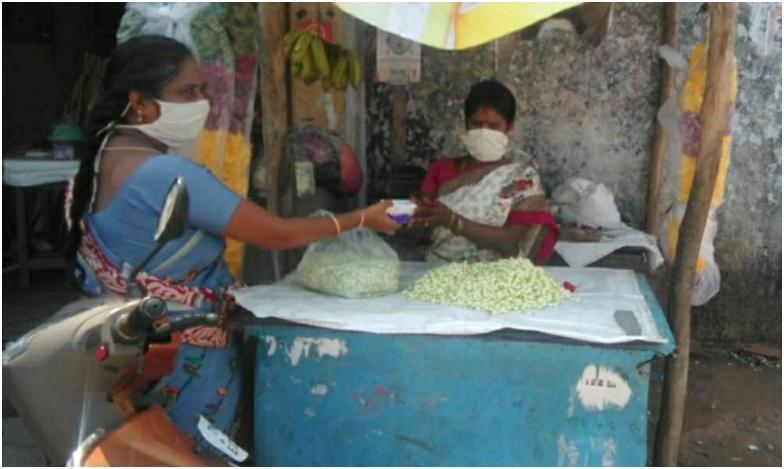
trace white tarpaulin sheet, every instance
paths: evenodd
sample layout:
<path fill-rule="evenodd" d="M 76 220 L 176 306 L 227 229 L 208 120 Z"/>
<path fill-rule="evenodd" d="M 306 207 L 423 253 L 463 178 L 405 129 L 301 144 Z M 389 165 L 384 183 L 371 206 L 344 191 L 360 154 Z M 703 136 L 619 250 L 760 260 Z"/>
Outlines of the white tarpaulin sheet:
<path fill-rule="evenodd" d="M 609 344 L 636 341 L 667 343 L 667 338 L 658 331 L 651 311 L 645 301 L 633 271 L 612 269 L 547 267 L 547 271 L 559 282 L 567 281 L 578 287 L 570 300 L 556 307 L 494 316 L 470 309 L 409 300 L 400 293 L 433 266 L 423 263 L 403 262 L 399 293 L 387 296 L 360 300 L 351 300 L 325 295 L 302 288 L 292 275 L 275 284 L 249 287 L 233 291 L 238 304 L 260 318 L 277 318 L 297 323 L 326 328 L 388 334 L 419 334 L 464 335 L 487 333 L 505 328 L 537 332 L 585 341 Z M 617 319 L 617 311 L 626 311 L 626 328 Z M 631 315 L 634 328 L 627 327 Z"/>
<path fill-rule="evenodd" d="M 595 242 L 574 242 L 558 241 L 554 249 L 570 267 L 583 267 L 597 261 L 621 248 L 628 247 L 640 247 L 646 249 L 649 254 L 649 266 L 655 271 L 663 262 L 663 257 L 656 243 L 656 239 L 648 234 L 625 225 L 614 228 L 603 228 L 601 241 Z"/>

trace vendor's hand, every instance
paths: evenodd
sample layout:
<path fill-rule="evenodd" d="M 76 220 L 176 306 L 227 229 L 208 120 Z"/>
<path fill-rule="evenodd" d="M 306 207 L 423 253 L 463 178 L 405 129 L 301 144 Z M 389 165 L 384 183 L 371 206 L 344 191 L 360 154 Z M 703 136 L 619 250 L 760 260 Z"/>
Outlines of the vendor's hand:
<path fill-rule="evenodd" d="M 436 227 L 438 226 L 448 228 L 453 212 L 441 202 L 436 200 L 434 201 L 425 199 L 418 201 L 418 205 L 411 222 L 412 226 Z"/>
<path fill-rule="evenodd" d="M 422 192 L 418 191 L 411 196 L 411 201 L 419 205 L 423 203 L 431 203 L 436 201 L 437 199 L 435 195 Z"/>
<path fill-rule="evenodd" d="M 385 211 L 392 206 L 392 202 L 387 200 L 372 205 L 363 210 L 365 217 L 364 226 L 372 230 L 390 235 L 399 229 L 400 225 L 391 219 Z"/>

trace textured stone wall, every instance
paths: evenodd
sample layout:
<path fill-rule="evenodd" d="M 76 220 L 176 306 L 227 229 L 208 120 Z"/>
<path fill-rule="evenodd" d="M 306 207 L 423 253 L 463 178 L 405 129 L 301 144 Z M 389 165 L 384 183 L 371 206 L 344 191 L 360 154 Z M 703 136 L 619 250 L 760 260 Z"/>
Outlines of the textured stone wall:
<path fill-rule="evenodd" d="M 553 29 L 532 40 L 518 37 L 508 67 L 497 68 L 497 44 L 490 44 L 462 52 L 448 52 L 422 47 L 422 82 L 406 86 L 406 136 L 403 160 L 392 161 L 392 86 L 371 82 L 367 93 L 369 196 L 386 196 L 391 168 L 406 164 L 426 168 L 430 162 L 455 150 L 463 125 L 462 104 L 471 84 L 483 78 L 495 77 L 506 83 L 517 97 L 518 115 L 512 143 L 531 155 L 540 168 L 545 184 L 550 191 L 570 176 L 581 176 L 605 183 L 614 194 L 624 221 L 638 227 L 644 223 L 649 160 L 652 148 L 653 125 L 659 102 L 660 71 L 658 49 L 662 31 L 662 3 L 617 3 L 611 29 L 600 45 L 591 47 L 570 30 Z M 749 33 L 752 5 L 741 3 L 738 28 L 739 87 L 726 201 L 719 213 L 720 230 L 716 241 L 717 256 L 723 277 L 722 292 L 706 306 L 695 311 L 695 335 L 706 339 L 781 337 L 781 29 L 766 57 L 753 53 Z M 681 4 L 680 51 L 685 57 L 697 41 L 705 37 L 707 15 L 698 13 L 699 3 Z M 373 73 L 372 49 L 368 55 L 367 70 Z M 367 44 L 373 42 L 374 32 L 366 27 Z"/>

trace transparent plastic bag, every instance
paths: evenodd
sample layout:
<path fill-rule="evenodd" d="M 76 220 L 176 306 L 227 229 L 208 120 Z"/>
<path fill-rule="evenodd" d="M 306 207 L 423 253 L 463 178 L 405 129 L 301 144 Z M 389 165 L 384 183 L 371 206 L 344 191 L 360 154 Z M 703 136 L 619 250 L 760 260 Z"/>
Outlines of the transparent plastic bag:
<path fill-rule="evenodd" d="M 575 177 L 568 180 L 554 191 L 553 200 L 558 209 L 558 216 L 565 222 L 594 227 L 614 228 L 621 226 L 621 217 L 614 200 L 614 196 L 604 184 L 595 182 L 584 178 Z"/>
<path fill-rule="evenodd" d="M 191 24 L 195 16 L 209 5 L 204 3 L 141 2 L 128 4 L 123 22 L 118 33 L 118 42 L 123 42 L 131 37 L 141 34 L 156 34 L 172 38 L 184 44 L 192 50 L 196 50 L 191 32 Z"/>
<path fill-rule="evenodd" d="M 703 306 L 719 292 L 721 284 L 721 274 L 714 255 L 714 242 L 718 228 L 715 211 L 711 210 L 708 217 L 700 246 L 697 262 L 695 268 L 695 276 L 692 294 L 692 306 Z M 665 217 L 665 222 L 662 226 L 660 234 L 660 243 L 663 251 L 669 263 L 674 264 L 679 231 L 687 205 L 683 203 L 676 203 L 671 206 Z"/>
<path fill-rule="evenodd" d="M 296 270 L 296 277 L 299 282 L 308 288 L 327 294 L 353 299 L 380 296 L 393 293 L 398 290 L 401 265 L 398 254 L 375 233 L 369 229 L 361 228 L 348 231 L 335 238 L 326 239 L 312 244 L 308 247 Z M 327 212 L 320 211 L 313 215 L 322 216 Z"/>

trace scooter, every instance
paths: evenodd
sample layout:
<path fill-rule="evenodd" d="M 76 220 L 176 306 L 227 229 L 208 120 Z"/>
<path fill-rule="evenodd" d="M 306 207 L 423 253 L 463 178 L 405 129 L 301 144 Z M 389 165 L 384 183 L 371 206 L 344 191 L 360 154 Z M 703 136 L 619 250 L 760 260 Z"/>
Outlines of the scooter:
<path fill-rule="evenodd" d="M 126 302 L 89 299 L 70 304 L 58 312 L 48 321 L 9 345 L 3 353 L 3 391 L 43 449 L 49 461 L 55 465 L 88 466 L 189 466 L 222 465 L 226 463 L 193 452 L 193 440 L 176 427 L 160 406 L 142 404 L 139 398 L 143 389 L 168 373 L 176 350 L 172 335 L 181 330 L 200 325 L 215 326 L 222 320 L 217 313 L 198 313 L 166 322 L 167 303 L 157 296 L 143 296 L 138 288 L 132 288 Z M 184 181 L 180 177 L 173 182 L 165 200 L 155 235 L 156 247 L 141 263 L 125 275 L 128 285 L 137 286 L 133 280 L 166 243 L 182 236 L 187 218 L 188 198 Z M 208 441 L 221 440 L 224 436 L 206 422 L 199 429 Z M 231 451 L 242 452 L 237 448 L 227 448 Z"/>

